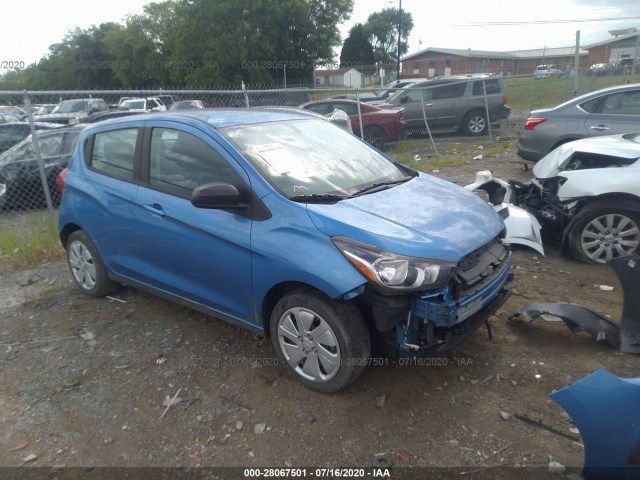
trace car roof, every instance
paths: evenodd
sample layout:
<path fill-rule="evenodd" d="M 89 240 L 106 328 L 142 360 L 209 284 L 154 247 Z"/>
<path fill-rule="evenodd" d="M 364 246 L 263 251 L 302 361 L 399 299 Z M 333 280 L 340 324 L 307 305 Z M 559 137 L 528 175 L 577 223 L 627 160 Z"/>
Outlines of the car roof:
<path fill-rule="evenodd" d="M 153 120 L 158 121 L 181 121 L 187 123 L 205 123 L 215 129 L 233 126 L 301 119 L 309 119 L 310 115 L 294 110 L 281 110 L 253 107 L 255 108 L 226 108 L 183 110 L 178 110 L 166 112 L 156 112 L 107 120 L 98 124 L 101 126 L 119 124 L 138 124 L 142 125 L 145 121 Z M 96 125 L 87 128 L 92 129 L 100 127 Z"/>

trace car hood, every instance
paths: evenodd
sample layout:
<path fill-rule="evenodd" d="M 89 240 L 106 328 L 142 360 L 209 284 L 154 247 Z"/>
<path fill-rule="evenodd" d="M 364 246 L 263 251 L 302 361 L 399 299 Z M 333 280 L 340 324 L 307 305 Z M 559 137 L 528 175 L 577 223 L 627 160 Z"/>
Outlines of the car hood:
<path fill-rule="evenodd" d="M 342 235 L 368 243 L 390 252 L 417 257 L 456 262 L 466 255 L 496 238 L 503 228 L 503 222 L 490 206 L 476 195 L 452 183 L 427 175 L 421 175 L 405 183 L 386 190 L 341 201 L 333 205 L 308 204 L 308 213 L 318 229 L 329 236 Z"/>
<path fill-rule="evenodd" d="M 564 144 L 553 150 L 539 161 L 533 168 L 534 175 L 538 178 L 548 178 L 556 176 L 563 171 L 575 152 L 597 153 L 617 157 L 623 159 L 634 160 L 640 158 L 640 144 L 630 140 L 626 139 L 629 134 L 617 135 L 593 137 L 574 141 Z"/>

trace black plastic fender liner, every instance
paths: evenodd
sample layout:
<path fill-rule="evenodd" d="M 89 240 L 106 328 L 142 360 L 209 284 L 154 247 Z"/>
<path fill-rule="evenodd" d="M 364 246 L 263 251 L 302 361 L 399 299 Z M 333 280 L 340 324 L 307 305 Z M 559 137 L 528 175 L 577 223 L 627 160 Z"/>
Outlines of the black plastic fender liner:
<path fill-rule="evenodd" d="M 561 318 L 570 330 L 574 333 L 584 331 L 592 335 L 596 341 L 605 343 L 610 346 L 616 349 L 620 348 L 620 329 L 617 324 L 603 317 L 589 309 L 579 304 L 558 302 L 556 303 L 532 303 L 516 311 L 511 317 L 512 318 L 522 315 L 530 322 L 538 318 L 544 314 L 548 314 Z"/>
<path fill-rule="evenodd" d="M 561 318 L 573 333 L 585 331 L 593 336 L 596 341 L 602 342 L 625 353 L 640 354 L 640 256 L 634 254 L 630 256 L 613 259 L 607 263 L 615 272 L 622 286 L 623 298 L 622 320 L 616 323 L 579 304 L 558 302 L 554 303 L 532 303 L 516 311 L 511 318 L 523 315 L 530 323 L 544 313 Z"/>

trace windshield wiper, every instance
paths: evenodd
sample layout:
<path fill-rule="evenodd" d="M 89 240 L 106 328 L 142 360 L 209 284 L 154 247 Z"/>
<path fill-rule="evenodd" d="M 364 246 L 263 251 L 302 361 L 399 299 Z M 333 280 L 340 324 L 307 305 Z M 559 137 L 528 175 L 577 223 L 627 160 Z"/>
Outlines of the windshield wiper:
<path fill-rule="evenodd" d="M 298 195 L 289 197 L 290 200 L 302 203 L 335 203 L 342 200 L 349 198 L 344 195 L 330 194 L 307 194 L 305 195 Z"/>
<path fill-rule="evenodd" d="M 403 183 L 415 177 L 413 176 L 407 176 L 400 179 L 396 180 L 375 183 L 362 189 L 355 193 L 350 196 L 352 197 L 356 197 L 364 194 L 373 193 L 389 188 L 394 185 Z"/>

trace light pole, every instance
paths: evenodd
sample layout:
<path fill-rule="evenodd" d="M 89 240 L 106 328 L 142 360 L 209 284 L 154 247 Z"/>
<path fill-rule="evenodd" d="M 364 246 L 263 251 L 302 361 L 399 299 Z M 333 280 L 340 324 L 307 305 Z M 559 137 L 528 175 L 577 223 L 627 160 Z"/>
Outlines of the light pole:
<path fill-rule="evenodd" d="M 400 78 L 400 48 L 401 44 L 402 16 L 402 2 L 403 1 L 399 0 L 398 19 L 398 30 L 397 53 L 397 74 L 396 79 L 399 80 Z"/>

